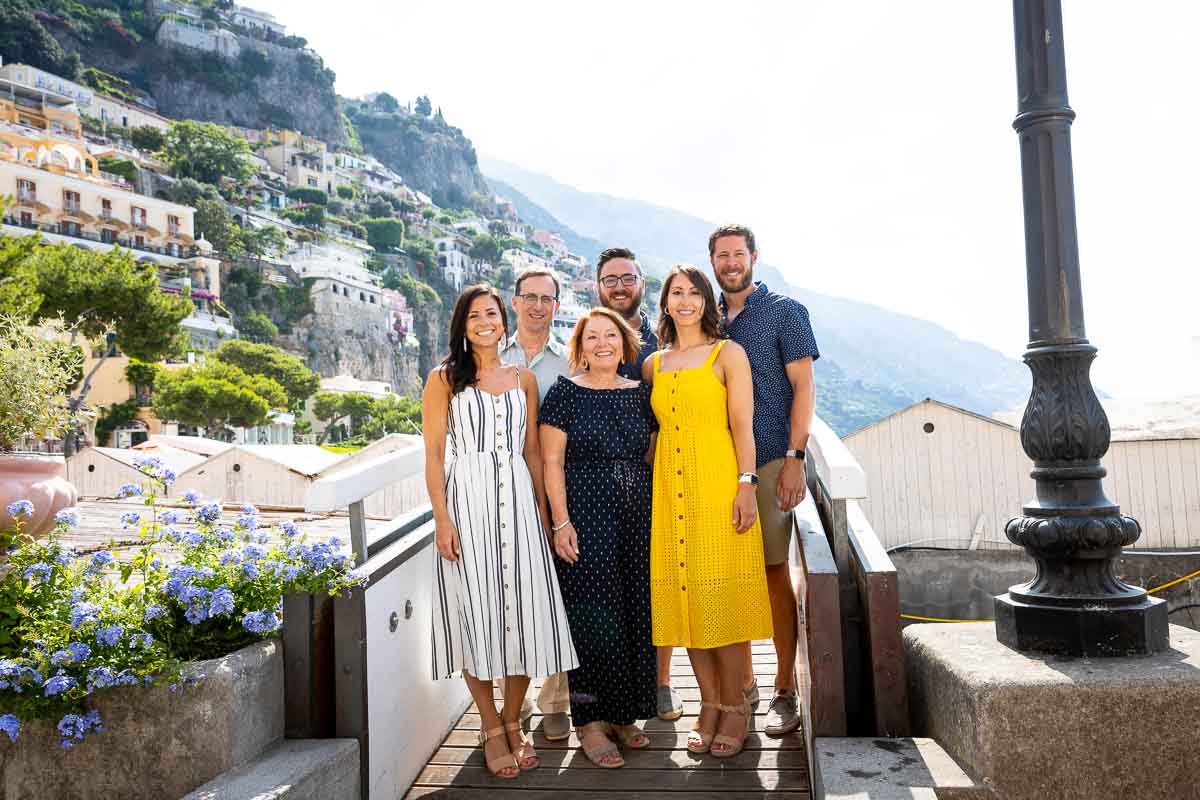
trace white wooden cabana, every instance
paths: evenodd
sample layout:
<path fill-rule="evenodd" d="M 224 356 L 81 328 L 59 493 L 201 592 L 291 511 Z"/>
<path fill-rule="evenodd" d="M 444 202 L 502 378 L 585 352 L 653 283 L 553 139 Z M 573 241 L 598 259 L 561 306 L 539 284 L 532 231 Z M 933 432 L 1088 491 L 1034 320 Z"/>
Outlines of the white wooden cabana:
<path fill-rule="evenodd" d="M 871 494 L 861 503 L 886 548 L 911 543 L 952 547 L 1011 548 L 1004 535 L 1004 526 L 1034 495 L 1034 483 L 1028 476 L 1033 465 L 1023 452 L 1015 426 L 928 398 L 844 437 L 844 442 L 866 473 Z M 1141 523 L 1144 532 L 1134 548 L 1145 549 L 1195 548 L 1200 544 L 1200 436 L 1184 433 L 1174 438 L 1118 428 L 1103 464 L 1109 472 L 1104 484 L 1107 495 Z"/>
<path fill-rule="evenodd" d="M 149 451 L 103 447 L 88 447 L 66 460 L 67 478 L 77 489 L 81 498 L 97 498 L 114 497 L 123 484 L 141 484 L 146 478 L 134 466 L 135 460 L 153 455 L 160 458 L 167 467 L 180 474 L 203 463 L 206 456 L 170 447 L 162 446 Z"/>
<path fill-rule="evenodd" d="M 237 445 L 209 458 L 181 474 L 173 492 L 180 495 L 189 490 L 195 490 L 205 497 L 231 503 L 248 503 L 281 508 L 302 508 L 310 484 L 323 470 L 344 459 L 345 455 L 330 452 L 314 445 Z"/>

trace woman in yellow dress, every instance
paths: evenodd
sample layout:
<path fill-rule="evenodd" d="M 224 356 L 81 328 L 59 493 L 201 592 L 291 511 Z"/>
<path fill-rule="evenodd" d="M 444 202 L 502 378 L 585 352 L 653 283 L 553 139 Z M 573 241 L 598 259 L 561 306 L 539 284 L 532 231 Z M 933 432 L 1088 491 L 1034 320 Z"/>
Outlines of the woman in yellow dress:
<path fill-rule="evenodd" d="M 723 339 L 713 290 L 706 276 L 695 266 L 676 265 L 664 280 L 660 302 L 659 343 L 665 347 L 644 362 L 643 378 L 652 384 L 651 404 L 660 425 L 654 460 L 651 553 L 652 638 L 656 646 L 686 646 L 701 690 L 701 713 L 688 741 L 688 750 L 727 758 L 742 751 L 751 711 L 743 695 L 746 641 L 772 637 L 772 619 L 766 582 L 761 531 L 757 517 L 752 377 L 748 357 L 737 343 Z"/>

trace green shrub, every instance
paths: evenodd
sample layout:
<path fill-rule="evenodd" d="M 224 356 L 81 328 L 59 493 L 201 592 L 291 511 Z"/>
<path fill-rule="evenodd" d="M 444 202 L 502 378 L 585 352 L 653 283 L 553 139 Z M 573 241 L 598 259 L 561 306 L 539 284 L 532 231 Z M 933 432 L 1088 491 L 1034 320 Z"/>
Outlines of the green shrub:
<path fill-rule="evenodd" d="M 287 192 L 287 197 L 301 202 L 325 206 L 328 201 L 328 196 L 325 191 L 309 187 L 292 187 Z"/>

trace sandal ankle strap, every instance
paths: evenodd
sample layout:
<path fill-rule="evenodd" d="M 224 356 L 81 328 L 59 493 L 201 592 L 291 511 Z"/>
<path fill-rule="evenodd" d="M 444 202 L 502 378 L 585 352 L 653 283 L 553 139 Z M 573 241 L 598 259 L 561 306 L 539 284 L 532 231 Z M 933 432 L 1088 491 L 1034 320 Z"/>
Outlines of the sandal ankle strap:
<path fill-rule="evenodd" d="M 484 743 L 493 738 L 501 735 L 505 735 L 505 730 L 504 726 L 498 726 L 485 731 L 481 730 L 479 736 L 479 742 Z"/>

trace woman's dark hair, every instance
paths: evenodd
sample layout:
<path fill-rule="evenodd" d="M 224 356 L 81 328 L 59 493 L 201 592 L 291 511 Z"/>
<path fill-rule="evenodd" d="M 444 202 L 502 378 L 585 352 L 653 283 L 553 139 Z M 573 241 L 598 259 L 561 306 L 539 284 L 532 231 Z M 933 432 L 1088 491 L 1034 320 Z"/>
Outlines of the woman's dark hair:
<path fill-rule="evenodd" d="M 659 304 L 660 314 L 656 333 L 661 346 L 667 347 L 676 345 L 678 338 L 674 322 L 667 312 L 667 301 L 674 279 L 681 276 L 690 281 L 701 293 L 704 299 L 704 307 L 700 323 L 702 333 L 712 339 L 722 339 L 724 335 L 716 301 L 711 284 L 707 277 L 698 267 L 688 264 L 676 264 L 663 280 Z"/>
<path fill-rule="evenodd" d="M 476 361 L 470 351 L 466 335 L 467 320 L 471 303 L 477 298 L 484 295 L 492 297 L 498 306 L 506 338 L 508 331 L 507 315 L 502 296 L 495 288 L 487 284 L 477 284 L 465 288 L 457 299 L 451 318 L 449 333 L 449 352 L 442 363 L 447 378 L 450 384 L 453 396 L 478 381 Z"/>

